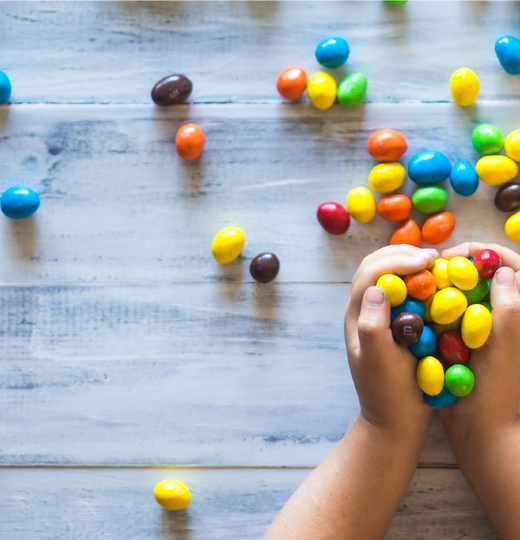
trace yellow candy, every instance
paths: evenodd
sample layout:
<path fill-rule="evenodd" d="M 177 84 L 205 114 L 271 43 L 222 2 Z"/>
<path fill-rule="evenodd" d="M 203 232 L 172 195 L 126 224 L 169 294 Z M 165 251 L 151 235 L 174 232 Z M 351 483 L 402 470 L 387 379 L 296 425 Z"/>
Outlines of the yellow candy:
<path fill-rule="evenodd" d="M 454 101 L 460 106 L 468 106 L 474 103 L 478 96 L 479 92 L 479 82 L 478 78 L 474 72 L 467 68 L 460 68 L 452 74 L 450 81 L 450 88 Z"/>
<path fill-rule="evenodd" d="M 154 491 L 154 495 L 158 503 L 164 508 L 168 510 L 180 510 L 185 508 L 190 504 L 191 496 L 189 489 L 183 483 L 173 480 L 165 480 L 156 485 Z"/>
<path fill-rule="evenodd" d="M 470 290 L 476 287 L 478 282 L 479 276 L 477 268 L 465 257 L 458 256 L 448 260 L 447 271 L 448 277 L 456 287 L 462 290 Z"/>
<path fill-rule="evenodd" d="M 307 84 L 307 94 L 312 104 L 318 109 L 325 110 L 331 107 L 336 99 L 337 85 L 334 79 L 328 73 L 322 72 L 318 72 L 311 76 Z"/>
<path fill-rule="evenodd" d="M 479 178 L 485 183 L 489 185 L 495 186 L 503 184 L 514 178 L 518 172 L 518 166 L 515 161 L 506 156 L 498 155 L 489 155 L 481 158 L 476 165 L 476 171 Z"/>
<path fill-rule="evenodd" d="M 435 260 L 433 267 L 430 270 L 434 277 L 436 281 L 436 285 L 437 289 L 441 289 L 454 286 L 449 278 L 447 270 L 448 263 L 447 259 L 439 258 Z"/>
<path fill-rule="evenodd" d="M 376 213 L 376 203 L 373 195 L 367 188 L 359 187 L 351 190 L 347 198 L 347 209 L 352 218 L 362 223 L 366 223 L 372 220 Z"/>
<path fill-rule="evenodd" d="M 520 161 L 520 129 L 514 129 L 506 138 L 504 142 L 504 149 L 506 156 L 516 161 Z"/>
<path fill-rule="evenodd" d="M 389 299 L 391 306 L 394 307 L 403 303 L 407 295 L 407 288 L 405 282 L 398 276 L 391 274 L 385 274 L 379 278 L 376 284 L 377 286 L 382 288 L 386 293 Z"/>
<path fill-rule="evenodd" d="M 520 212 L 517 212 L 508 218 L 506 222 L 504 227 L 506 235 L 512 240 L 515 241 L 520 242 Z"/>
<path fill-rule="evenodd" d="M 439 360 L 432 356 L 428 356 L 423 358 L 418 362 L 416 374 L 418 384 L 422 391 L 427 394 L 433 396 L 440 394 L 444 385 L 444 371 L 442 365 Z"/>
<path fill-rule="evenodd" d="M 243 232 L 240 228 L 228 227 L 220 231 L 215 237 L 212 244 L 212 252 L 213 256 L 218 263 L 225 264 L 229 263 L 236 259 L 244 245 L 245 241 L 245 237 Z"/>
<path fill-rule="evenodd" d="M 369 185 L 372 190 L 378 193 L 388 193 L 397 190 L 404 183 L 406 176 L 406 172 L 403 166 L 399 163 L 395 162 L 389 163 L 382 163 L 375 166 L 370 173 L 368 180 Z"/>
<path fill-rule="evenodd" d="M 437 292 L 434 297 L 430 307 L 430 314 L 433 322 L 445 325 L 452 323 L 461 317 L 464 313 L 467 307 L 467 299 L 461 291 L 453 287 L 448 287 Z"/>
<path fill-rule="evenodd" d="M 460 317 L 452 323 L 446 324 L 433 323 L 431 327 L 434 332 L 439 337 L 441 333 L 446 330 L 455 330 L 459 331 L 461 327 L 462 319 L 462 317 Z"/>
<path fill-rule="evenodd" d="M 488 338 L 492 328 L 492 316 L 488 309 L 479 304 L 473 304 L 468 307 L 462 319 L 461 333 L 463 341 L 469 348 L 473 349 L 478 348 L 485 344 Z"/>
<path fill-rule="evenodd" d="M 434 295 L 432 295 L 422 302 L 426 309 L 424 320 L 426 322 L 430 322 L 432 321 L 431 316 L 430 309 L 432 301 L 433 301 Z"/>

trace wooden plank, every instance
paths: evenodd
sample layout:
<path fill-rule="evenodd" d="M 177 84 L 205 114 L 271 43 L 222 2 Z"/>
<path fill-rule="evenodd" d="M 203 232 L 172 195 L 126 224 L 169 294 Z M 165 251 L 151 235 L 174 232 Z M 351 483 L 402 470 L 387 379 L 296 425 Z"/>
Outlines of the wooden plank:
<path fill-rule="evenodd" d="M 348 73 L 364 71 L 370 79 L 367 100 L 373 102 L 450 100 L 449 78 L 456 69 L 465 66 L 472 68 L 481 78 L 481 100 L 516 100 L 520 89 L 520 80 L 505 73 L 495 57 L 494 44 L 500 35 L 517 33 L 520 17 L 515 2 L 443 2 L 441 10 L 437 2 L 411 2 L 403 8 L 391 8 L 382 2 L 73 2 L 0 2 L 0 34 L 1 66 L 13 80 L 13 102 L 107 102 L 150 103 L 150 89 L 162 77 L 173 72 L 186 73 L 194 81 L 193 102 L 280 102 L 275 83 L 279 71 L 291 65 L 301 65 L 309 74 L 324 69 L 315 60 L 314 51 L 320 41 L 332 35 L 343 35 L 350 44 L 351 54 L 345 68 L 330 71 L 339 81 Z"/>
<path fill-rule="evenodd" d="M 102 537 L 144 540 L 174 539 L 184 540 L 259 539 L 284 503 L 308 474 L 309 470 L 124 470 L 107 470 L 1 469 L 0 474 L 0 507 L 2 515 L 0 534 L 10 540 L 33 538 L 44 540 L 88 540 Z M 386 540 L 418 539 L 427 540 L 449 539 L 498 540 L 498 536 L 458 470 L 423 469 L 418 470 L 386 536 Z M 187 484 L 192 494 L 192 502 L 188 509 L 178 512 L 165 512 L 154 502 L 153 489 L 156 483 L 166 478 L 175 478 Z"/>

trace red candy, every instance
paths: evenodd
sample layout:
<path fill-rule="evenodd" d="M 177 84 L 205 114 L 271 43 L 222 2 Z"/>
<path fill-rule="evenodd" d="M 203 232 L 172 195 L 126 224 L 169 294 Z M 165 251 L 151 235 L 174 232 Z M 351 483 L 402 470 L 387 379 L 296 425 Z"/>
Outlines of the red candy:
<path fill-rule="evenodd" d="M 421 232 L 415 221 L 411 219 L 409 219 L 402 224 L 394 233 L 390 241 L 389 245 L 408 244 L 416 247 L 420 247 L 421 239 Z"/>
<path fill-rule="evenodd" d="M 419 272 L 405 276 L 404 279 L 408 291 L 408 295 L 415 299 L 422 301 L 425 300 L 436 293 L 436 281 L 432 273 L 425 269 Z"/>
<path fill-rule="evenodd" d="M 473 263 L 477 269 L 479 276 L 483 279 L 490 279 L 501 266 L 502 262 L 498 254 L 494 251 L 490 249 L 483 249 L 476 253 L 473 259 Z"/>
<path fill-rule="evenodd" d="M 183 126 L 178 130 L 176 137 L 176 149 L 179 156 L 185 160 L 193 160 L 200 156 L 203 150 L 205 143 L 205 138 L 203 132 L 196 124 L 191 123 Z"/>
<path fill-rule="evenodd" d="M 412 204 L 409 198 L 405 195 L 399 194 L 395 194 L 383 198 L 377 205 L 377 210 L 380 216 L 384 219 L 391 222 L 397 222 L 405 220 L 410 216 L 412 209 Z"/>
<path fill-rule="evenodd" d="M 290 67 L 283 70 L 280 74 L 277 80 L 277 89 L 282 97 L 288 100 L 297 100 L 305 92 L 307 85 L 307 77 L 306 73 L 302 68 L 296 67 Z"/>
<path fill-rule="evenodd" d="M 390 129 L 384 129 L 374 132 L 369 138 L 367 144 L 368 153 L 376 160 L 384 162 L 389 162 L 398 160 L 407 150 L 407 143 L 405 138 L 400 132 Z"/>
<path fill-rule="evenodd" d="M 434 245 L 441 243 L 448 239 L 452 233 L 455 227 L 455 219 L 450 212 L 442 212 L 437 214 L 436 214 L 427 219 L 422 228 L 422 237 L 425 242 Z"/>
<path fill-rule="evenodd" d="M 350 225 L 350 216 L 345 208 L 341 204 L 334 202 L 327 202 L 319 205 L 317 212 L 317 218 L 322 227 L 330 234 L 344 234 L 348 229 Z"/>
<path fill-rule="evenodd" d="M 467 364 L 470 354 L 470 350 L 464 342 L 460 333 L 455 330 L 447 330 L 440 333 L 438 345 L 439 351 L 443 360 L 451 365 L 456 364 Z"/>

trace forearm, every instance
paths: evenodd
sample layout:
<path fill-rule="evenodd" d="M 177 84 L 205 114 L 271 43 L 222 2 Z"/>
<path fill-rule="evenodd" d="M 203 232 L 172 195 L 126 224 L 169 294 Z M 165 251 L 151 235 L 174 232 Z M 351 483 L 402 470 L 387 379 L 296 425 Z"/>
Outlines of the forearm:
<path fill-rule="evenodd" d="M 360 415 L 339 444 L 320 466 L 316 468 L 290 499 L 275 520 L 263 540 L 337 540 L 341 539 L 372 540 L 383 538 L 414 473 L 427 432 L 427 425 L 420 429 L 406 431 L 411 435 L 391 434 L 369 422 Z"/>

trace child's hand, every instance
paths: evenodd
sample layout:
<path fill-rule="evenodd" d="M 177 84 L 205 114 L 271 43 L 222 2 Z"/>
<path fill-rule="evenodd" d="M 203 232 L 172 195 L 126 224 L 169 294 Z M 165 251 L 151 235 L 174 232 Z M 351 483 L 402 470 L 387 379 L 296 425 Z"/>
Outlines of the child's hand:
<path fill-rule="evenodd" d="M 423 395 L 417 384 L 416 375 L 417 360 L 407 348 L 394 342 L 390 328 L 390 305 L 385 293 L 381 289 L 374 286 L 381 275 L 388 273 L 403 275 L 411 274 L 432 266 L 438 253 L 431 249 L 420 249 L 407 245 L 398 245 L 383 248 L 366 257 L 357 271 L 353 279 L 350 297 L 345 316 L 345 332 L 349 363 L 353 378 L 360 401 L 361 413 L 370 423 L 390 429 L 394 433 L 402 433 L 409 429 L 427 430 L 433 410 L 424 402 Z"/>

